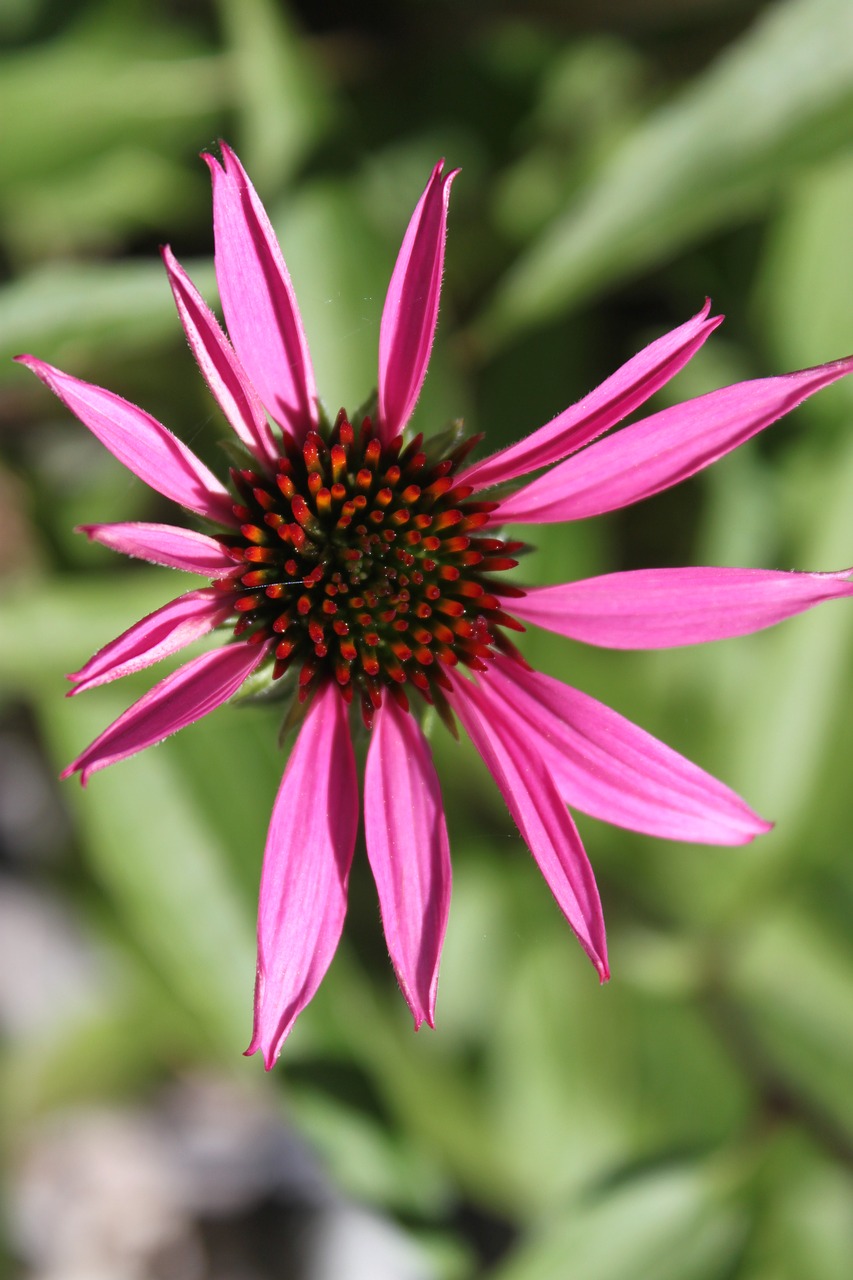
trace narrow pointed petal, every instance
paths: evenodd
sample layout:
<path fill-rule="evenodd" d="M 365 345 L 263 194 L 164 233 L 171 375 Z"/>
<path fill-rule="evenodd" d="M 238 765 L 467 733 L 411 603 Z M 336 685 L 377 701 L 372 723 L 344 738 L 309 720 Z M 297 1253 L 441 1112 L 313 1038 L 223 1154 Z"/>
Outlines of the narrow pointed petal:
<path fill-rule="evenodd" d="M 358 824 L 358 788 L 345 704 L 336 686 L 328 684 L 317 693 L 290 756 L 273 811 L 263 862 L 258 917 L 258 960 L 253 1038 L 246 1054 L 262 1051 L 266 1069 L 271 1069 L 296 1018 L 315 993 L 333 957 L 342 931 L 347 902 L 347 887 Z"/>
<path fill-rule="evenodd" d="M 217 479 L 189 449 L 149 414 L 113 393 L 75 378 L 29 355 L 15 357 L 34 372 L 83 423 L 120 462 L 153 489 L 197 514 L 220 523 L 233 525 L 232 499 Z"/>
<path fill-rule="evenodd" d="M 160 741 L 204 716 L 229 699 L 264 657 L 263 647 L 246 643 L 234 643 L 201 655 L 187 663 L 155 686 L 117 719 L 78 757 L 62 772 L 63 779 L 76 772 L 81 772 L 81 782 L 85 785 L 90 774 L 126 758 Z"/>
<path fill-rule="evenodd" d="M 542 759 L 536 754 L 527 722 L 489 692 L 486 684 L 477 686 L 451 671 L 453 687 L 452 706 L 494 778 L 515 821 L 561 909 L 604 982 L 609 978 L 604 923 L 595 879 L 576 828 Z"/>
<path fill-rule="evenodd" d="M 519 712 L 564 801 L 585 813 L 612 824 L 651 835 L 692 842 L 725 845 L 743 845 L 772 826 L 757 816 L 735 792 L 663 743 L 597 700 L 542 673 L 532 672 L 500 656 L 489 670 L 489 686 L 504 705 Z"/>
<path fill-rule="evenodd" d="M 240 440 L 262 462 L 275 464 L 278 454 L 262 404 L 217 321 L 167 245 L 161 251 L 180 318 L 191 349 L 214 397 Z"/>
<path fill-rule="evenodd" d="M 184 594 L 136 623 L 116 639 L 105 646 L 79 671 L 68 676 L 76 685 L 69 696 L 138 671 L 185 647 L 197 639 L 207 634 L 228 617 L 232 610 L 232 599 L 218 590 L 208 588 Z"/>
<path fill-rule="evenodd" d="M 666 409 L 592 444 L 580 454 L 570 457 L 501 503 L 491 522 L 511 521 L 545 523 L 584 518 L 605 513 L 647 498 L 693 475 L 758 433 L 820 389 L 853 371 L 853 357 L 812 369 L 733 385 Z"/>
<path fill-rule="evenodd" d="M 86 534 L 88 538 L 120 553 L 156 564 L 201 575 L 207 578 L 221 578 L 235 571 L 235 561 L 229 557 L 226 548 L 213 538 L 192 530 L 162 524 L 139 522 L 121 522 L 109 524 L 90 524 L 78 526 L 78 531 Z"/>
<path fill-rule="evenodd" d="M 368 855 L 377 888 L 386 941 L 398 981 L 418 1028 L 424 1020 L 433 1027 L 440 955 L 448 917 L 451 883 L 450 852 L 441 794 L 429 747 L 414 717 L 400 709 L 392 698 L 386 698 L 376 717 L 367 759 L 365 779 L 365 829 Z"/>
<path fill-rule="evenodd" d="M 722 321 L 723 316 L 709 317 L 710 303 L 708 299 L 702 310 L 687 322 L 648 345 L 585 397 L 521 441 L 473 465 L 460 474 L 460 482 L 480 488 L 510 481 L 530 472 L 561 460 L 621 421 L 676 375 L 693 356 Z"/>
<path fill-rule="evenodd" d="M 451 184 L 458 170 L 443 175 L 443 159 L 436 166 L 412 216 L 401 246 L 386 296 L 380 328 L 379 355 L 379 429 L 386 444 L 402 431 L 411 416 L 425 377 L 437 323 L 444 258 L 448 208 Z"/>
<path fill-rule="evenodd" d="M 212 175 L 216 274 L 227 329 L 242 366 L 273 419 L 299 443 L 317 424 L 316 388 L 307 343 L 289 274 L 265 209 L 235 154 L 224 144 L 220 144 L 224 166 L 208 154 L 203 155 Z"/>
<path fill-rule="evenodd" d="M 747 634 L 766 628 L 827 601 L 853 596 L 853 569 L 824 573 L 790 572 L 732 568 L 697 567 L 626 571 L 559 585 L 532 589 L 521 599 L 513 601 L 513 613 L 521 619 L 570 638 L 603 647 L 622 649 L 654 649 L 699 643 Z"/>

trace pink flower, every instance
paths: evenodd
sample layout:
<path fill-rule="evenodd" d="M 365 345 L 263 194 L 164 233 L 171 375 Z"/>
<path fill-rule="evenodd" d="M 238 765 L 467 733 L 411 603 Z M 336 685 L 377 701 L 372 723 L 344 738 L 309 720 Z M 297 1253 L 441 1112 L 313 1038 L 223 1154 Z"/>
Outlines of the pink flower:
<path fill-rule="evenodd" d="M 341 933 L 359 817 L 359 789 L 350 729 L 350 703 L 357 702 L 370 735 L 364 779 L 364 830 L 390 956 L 416 1025 L 433 1022 L 438 970 L 450 896 L 449 846 L 438 779 L 410 698 L 432 704 L 453 728 L 457 716 L 479 750 L 555 898 L 603 981 L 608 977 L 604 923 L 594 876 L 566 805 L 627 828 L 667 838 L 732 845 L 748 842 L 769 826 L 724 785 L 595 699 L 529 668 L 507 636 L 530 622 L 583 642 L 618 648 L 668 647 L 746 634 L 853 591 L 850 571 L 821 574 L 719 568 L 649 569 L 524 590 L 503 577 L 522 545 L 503 538 L 503 525 L 580 519 L 629 505 L 685 479 L 753 436 L 814 392 L 853 370 L 853 357 L 802 372 L 741 383 L 669 408 L 606 435 L 681 369 L 721 321 L 708 308 L 652 343 L 586 397 L 514 446 L 465 467 L 472 442 L 402 440 L 426 373 L 437 320 L 451 174 L 437 164 L 411 219 L 390 281 L 379 334 L 378 407 L 361 421 L 326 420 L 317 399 L 309 352 L 287 269 L 263 207 L 234 153 L 222 146 L 222 164 L 206 155 L 212 176 L 217 280 L 232 346 L 168 248 L 162 254 L 184 330 L 204 377 L 248 456 L 226 487 L 160 423 L 130 403 L 29 356 L 20 357 L 128 468 L 157 491 L 216 526 L 214 535 L 146 522 L 83 526 L 89 537 L 116 550 L 212 579 L 137 623 L 71 676 L 75 693 L 145 667 L 219 627 L 234 633 L 160 682 L 113 723 L 64 772 L 87 776 L 166 737 L 225 702 L 259 667 L 290 682 L 304 716 L 274 805 L 261 878 L 254 1033 L 248 1052 L 262 1051 L 268 1069 L 329 966 Z"/>

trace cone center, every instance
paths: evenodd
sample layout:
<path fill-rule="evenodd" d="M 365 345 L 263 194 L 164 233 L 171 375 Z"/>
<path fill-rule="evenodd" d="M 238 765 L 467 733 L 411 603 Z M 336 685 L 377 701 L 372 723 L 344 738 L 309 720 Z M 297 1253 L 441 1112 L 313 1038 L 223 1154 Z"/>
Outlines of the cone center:
<path fill-rule="evenodd" d="M 407 706 L 405 686 L 416 689 L 429 702 L 443 701 L 442 690 L 450 686 L 443 668 L 461 663 L 483 671 L 495 649 L 513 650 L 504 629 L 524 630 L 501 606 L 501 597 L 524 594 L 517 588 L 494 577 L 518 563 L 510 554 L 522 546 L 491 535 L 486 527 L 495 504 L 471 501 L 472 488 L 455 482 L 454 473 L 472 445 L 466 441 L 436 459 L 429 456 L 419 436 L 404 446 L 401 437 L 383 446 L 366 417 L 357 432 L 342 410 L 327 439 L 310 432 L 301 448 L 290 443 L 273 473 L 232 471 L 240 533 L 225 539 L 240 566 L 222 588 L 237 591 L 235 633 L 256 643 L 273 642 L 275 680 L 296 665 L 301 698 L 322 681 L 334 681 L 348 702 L 357 692 L 368 725 L 386 690 Z"/>

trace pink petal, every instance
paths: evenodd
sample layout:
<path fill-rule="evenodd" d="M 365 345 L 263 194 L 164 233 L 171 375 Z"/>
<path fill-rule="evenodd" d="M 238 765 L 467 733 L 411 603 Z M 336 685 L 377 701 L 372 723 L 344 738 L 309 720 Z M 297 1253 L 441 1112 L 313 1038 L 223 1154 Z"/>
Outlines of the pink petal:
<path fill-rule="evenodd" d="M 513 480 L 531 471 L 559 461 L 616 424 L 642 404 L 685 365 L 722 321 L 722 316 L 708 318 L 710 298 L 701 311 L 684 324 L 651 343 L 580 401 L 519 442 L 470 467 L 460 475 L 460 481 L 480 488 Z"/>
<path fill-rule="evenodd" d="M 510 521 L 545 523 L 590 517 L 640 501 L 691 476 L 741 444 L 791 410 L 816 391 L 853 371 L 853 356 L 814 369 L 733 385 L 666 409 L 589 446 L 582 453 L 569 458 L 504 501 L 492 517 L 492 522 Z"/>
<path fill-rule="evenodd" d="M 144 618 L 104 647 L 78 672 L 67 677 L 77 684 L 69 696 L 138 671 L 181 649 L 212 630 L 230 615 L 234 598 L 214 589 L 206 588 L 185 594 Z"/>
<path fill-rule="evenodd" d="M 526 723 L 526 734 L 533 740 L 565 802 L 594 817 L 646 834 L 693 842 L 739 846 L 770 829 L 770 825 L 758 817 L 735 792 L 637 726 L 594 699 L 546 675 L 524 669 L 517 663 L 499 656 L 489 670 L 488 683 L 505 708 L 517 710 Z"/>
<path fill-rule="evenodd" d="M 266 1068 L 271 1069 L 297 1016 L 313 997 L 334 955 L 346 913 L 348 879 L 358 825 L 358 787 L 345 703 L 335 685 L 328 684 L 318 692 L 291 753 L 273 811 L 263 863 L 258 914 L 258 960 L 253 1038 L 246 1054 L 262 1051 Z"/>
<path fill-rule="evenodd" d="M 623 649 L 652 649 L 699 643 L 747 634 L 768 627 L 826 601 L 853 596 L 852 569 L 825 573 L 787 572 L 732 568 L 695 567 L 628 571 L 531 590 L 521 599 L 513 601 L 513 613 L 523 620 L 577 640 L 604 647 Z"/>
<path fill-rule="evenodd" d="M 215 318 L 170 250 L 167 245 L 161 251 L 180 318 L 190 346 L 208 385 L 228 421 L 241 441 L 261 462 L 275 465 L 278 453 L 261 403 Z"/>
<path fill-rule="evenodd" d="M 367 850 L 378 892 L 385 936 L 398 981 L 414 1017 L 416 1030 L 425 1019 L 433 1027 L 439 963 L 450 903 L 451 870 L 448 838 L 439 784 L 429 747 L 415 719 L 388 697 L 377 713 L 367 758 L 365 781 L 365 823 Z"/>
<path fill-rule="evenodd" d="M 401 432 L 410 418 L 424 381 L 437 323 L 443 266 L 450 187 L 458 169 L 443 176 L 443 160 L 436 165 L 408 225 L 388 288 L 381 322 L 379 348 L 379 425 L 383 440 L 388 442 Z"/>
<path fill-rule="evenodd" d="M 242 365 L 270 415 L 299 442 L 317 425 L 316 390 L 309 352 L 292 285 L 281 251 L 263 205 L 235 154 L 223 142 L 221 146 L 224 168 L 211 155 L 202 155 L 211 172 L 213 185 L 215 264 L 219 292 L 229 334 Z"/>
<path fill-rule="evenodd" d="M 128 757 L 160 741 L 209 713 L 233 695 L 264 657 L 264 647 L 242 642 L 227 645 L 194 658 L 155 686 L 117 719 L 78 757 L 62 772 L 63 779 L 78 771 L 84 786 L 90 774 Z"/>
<path fill-rule="evenodd" d="M 156 564 L 202 575 L 208 578 L 220 578 L 234 572 L 235 562 L 229 557 L 225 546 L 214 539 L 195 531 L 167 525 L 141 522 L 80 525 L 77 531 L 85 533 L 89 538 L 115 551 Z"/>
<path fill-rule="evenodd" d="M 528 723 L 489 691 L 486 683 L 479 687 L 450 671 L 453 689 L 452 705 L 495 780 L 520 831 L 537 862 L 557 902 L 604 982 L 609 977 L 603 916 L 594 876 L 576 829 L 544 763 L 532 745 Z"/>
<path fill-rule="evenodd" d="M 232 499 L 217 479 L 188 448 L 150 415 L 113 393 L 70 376 L 29 355 L 15 358 L 32 370 L 93 433 L 117 459 L 154 490 L 177 502 L 189 510 L 223 524 L 233 525 Z"/>

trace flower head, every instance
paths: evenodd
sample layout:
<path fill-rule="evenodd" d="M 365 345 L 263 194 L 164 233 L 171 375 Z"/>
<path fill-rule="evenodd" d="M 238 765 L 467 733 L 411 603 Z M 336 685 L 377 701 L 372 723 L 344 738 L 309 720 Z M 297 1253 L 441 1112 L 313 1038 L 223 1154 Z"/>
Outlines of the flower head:
<path fill-rule="evenodd" d="M 651 344 L 583 399 L 517 444 L 472 464 L 466 460 L 474 443 L 453 432 L 427 441 L 405 434 L 425 376 L 438 316 L 451 174 L 437 164 L 408 226 L 386 296 L 379 338 L 378 396 L 372 409 L 327 420 L 318 401 L 307 342 L 284 259 L 259 199 L 234 153 L 222 146 L 222 163 L 205 155 L 212 176 L 217 279 L 230 341 L 167 247 L 162 255 L 183 327 L 202 373 L 247 456 L 225 485 L 161 424 L 133 404 L 26 355 L 21 358 L 132 473 L 214 526 L 214 533 L 140 522 L 83 526 L 90 538 L 125 553 L 209 579 L 133 626 L 71 676 L 76 693 L 146 667 L 216 629 L 224 644 L 189 660 L 130 707 L 64 770 L 87 776 L 168 736 L 225 702 L 256 671 L 291 688 L 300 726 L 273 809 L 261 879 L 254 1034 L 248 1052 L 262 1051 L 268 1068 L 327 970 L 341 933 L 361 805 L 350 723 L 359 714 L 370 734 L 364 777 L 364 831 L 390 956 L 416 1025 L 433 1022 L 439 962 L 450 898 L 450 856 L 439 783 L 416 711 L 430 703 L 453 729 L 458 719 L 480 752 L 555 898 L 603 981 L 608 975 L 604 922 L 594 877 L 567 805 L 632 830 L 689 841 L 741 845 L 769 828 L 734 792 L 611 709 L 528 666 L 510 638 L 529 622 L 587 643 L 618 648 L 665 647 L 746 634 L 830 599 L 852 595 L 851 571 L 823 574 L 716 568 L 649 569 L 525 590 L 505 576 L 523 547 L 504 534 L 506 524 L 572 520 L 616 510 L 687 478 L 763 429 L 814 392 L 853 370 L 853 358 L 787 375 L 741 383 L 668 408 L 608 434 L 682 368 L 721 321 L 703 310 Z"/>

